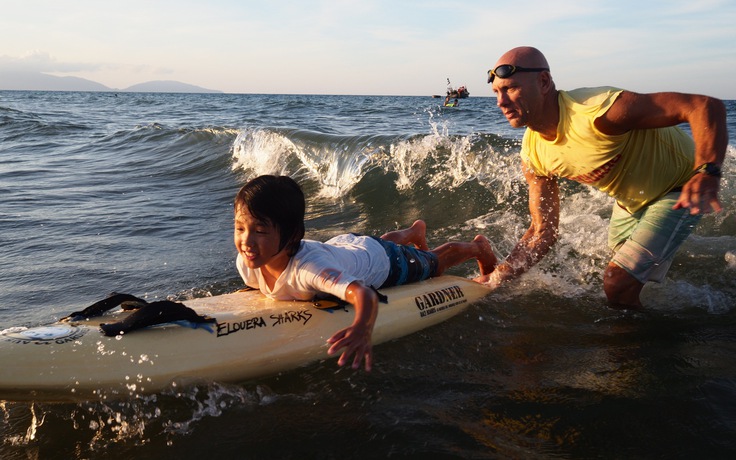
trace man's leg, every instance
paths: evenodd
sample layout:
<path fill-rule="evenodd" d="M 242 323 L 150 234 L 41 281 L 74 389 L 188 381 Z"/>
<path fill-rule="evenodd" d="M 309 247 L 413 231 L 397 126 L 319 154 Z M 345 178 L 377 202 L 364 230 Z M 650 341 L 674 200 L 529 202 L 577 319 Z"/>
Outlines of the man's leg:
<path fill-rule="evenodd" d="M 643 288 L 644 284 L 640 282 L 619 266 L 611 262 L 606 269 L 604 273 L 604 290 L 611 306 L 615 308 L 620 307 L 627 308 L 625 307 L 641 308 L 642 306 L 639 296 Z"/>
<path fill-rule="evenodd" d="M 690 234 L 700 219 L 699 215 L 691 216 L 688 209 L 672 210 L 673 206 L 679 196 L 679 192 L 671 193 L 632 215 L 614 205 L 609 231 L 609 245 L 615 253 L 604 273 L 604 290 L 610 303 L 614 306 L 641 307 L 639 296 L 646 281 L 662 282 L 679 247 Z"/>

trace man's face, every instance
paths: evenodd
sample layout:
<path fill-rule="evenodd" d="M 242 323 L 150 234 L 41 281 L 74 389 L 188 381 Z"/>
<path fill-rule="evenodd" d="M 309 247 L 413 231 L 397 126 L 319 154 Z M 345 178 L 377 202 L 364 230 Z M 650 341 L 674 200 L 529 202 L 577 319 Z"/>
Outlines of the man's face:
<path fill-rule="evenodd" d="M 515 128 L 519 128 L 527 126 L 533 114 L 534 103 L 540 96 L 536 83 L 538 74 L 522 73 L 517 73 L 508 78 L 495 78 L 492 84 L 492 89 L 497 98 L 497 106 L 499 107 L 511 126 Z"/>

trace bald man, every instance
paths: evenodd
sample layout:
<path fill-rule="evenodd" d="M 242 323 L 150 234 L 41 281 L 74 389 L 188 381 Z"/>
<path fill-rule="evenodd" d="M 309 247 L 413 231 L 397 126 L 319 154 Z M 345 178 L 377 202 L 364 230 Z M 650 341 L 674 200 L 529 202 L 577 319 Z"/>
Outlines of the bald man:
<path fill-rule="evenodd" d="M 595 187 L 615 198 L 607 242 L 614 253 L 604 273 L 604 291 L 612 307 L 641 307 L 640 294 L 645 282 L 663 280 L 676 251 L 691 232 L 703 214 L 720 211 L 719 192 L 720 172 L 728 142 L 725 106 L 720 100 L 701 95 L 674 93 L 640 94 L 611 87 L 585 88 L 569 91 L 557 90 L 546 57 L 533 47 L 519 47 L 506 52 L 487 75 L 497 99 L 497 104 L 513 128 L 526 127 L 521 152 L 523 171 L 528 184 L 531 225 L 505 260 L 492 273 L 475 279 L 493 288 L 518 277 L 537 263 L 557 241 L 560 208 L 558 178 L 565 178 Z M 690 123 L 692 138 L 675 126 L 681 123 Z"/>

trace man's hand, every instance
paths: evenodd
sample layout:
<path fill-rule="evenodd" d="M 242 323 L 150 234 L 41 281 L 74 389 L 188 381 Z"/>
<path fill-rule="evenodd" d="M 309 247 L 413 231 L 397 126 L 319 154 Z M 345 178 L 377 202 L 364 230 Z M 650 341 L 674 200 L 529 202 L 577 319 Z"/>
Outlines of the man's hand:
<path fill-rule="evenodd" d="M 719 184 L 720 178 L 702 173 L 698 173 L 693 176 L 684 186 L 679 198 L 673 209 L 689 208 L 692 215 L 699 214 L 705 214 L 713 212 L 720 212 L 722 208 L 718 198 Z"/>

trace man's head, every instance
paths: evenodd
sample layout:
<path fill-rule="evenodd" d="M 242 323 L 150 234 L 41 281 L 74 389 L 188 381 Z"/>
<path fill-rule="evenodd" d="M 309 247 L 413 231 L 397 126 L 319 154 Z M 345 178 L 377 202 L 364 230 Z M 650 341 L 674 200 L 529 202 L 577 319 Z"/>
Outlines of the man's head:
<path fill-rule="evenodd" d="M 556 99 L 556 89 L 550 73 L 549 66 L 545 57 L 538 49 L 531 47 L 518 47 L 508 51 L 498 59 L 495 65 L 488 73 L 488 82 L 492 84 L 493 91 L 497 97 L 497 104 L 502 110 L 512 127 L 520 127 L 527 126 L 533 129 L 540 119 L 546 118 L 545 110 L 552 97 Z"/>

